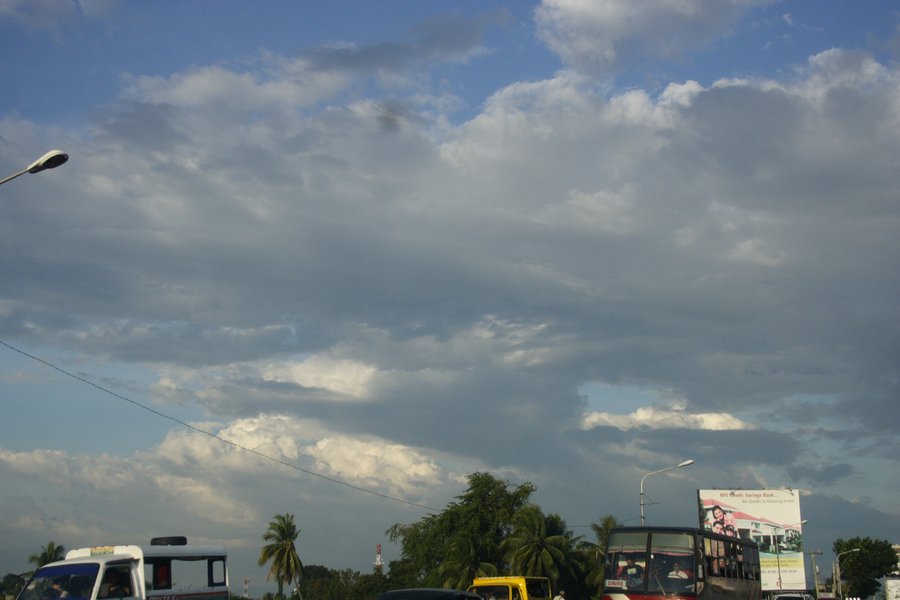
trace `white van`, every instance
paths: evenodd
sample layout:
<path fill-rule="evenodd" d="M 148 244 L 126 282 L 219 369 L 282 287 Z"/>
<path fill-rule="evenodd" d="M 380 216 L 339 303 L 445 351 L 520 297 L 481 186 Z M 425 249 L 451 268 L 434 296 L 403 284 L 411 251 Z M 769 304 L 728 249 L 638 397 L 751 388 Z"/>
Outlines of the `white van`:
<path fill-rule="evenodd" d="M 97 546 L 75 549 L 68 552 L 64 560 L 48 564 L 37 569 L 16 600 L 97 600 L 129 598 L 140 600 L 229 600 L 229 590 L 226 550 L 220 546 L 191 546 L 183 536 L 152 538 L 150 546 L 126 545 Z"/>

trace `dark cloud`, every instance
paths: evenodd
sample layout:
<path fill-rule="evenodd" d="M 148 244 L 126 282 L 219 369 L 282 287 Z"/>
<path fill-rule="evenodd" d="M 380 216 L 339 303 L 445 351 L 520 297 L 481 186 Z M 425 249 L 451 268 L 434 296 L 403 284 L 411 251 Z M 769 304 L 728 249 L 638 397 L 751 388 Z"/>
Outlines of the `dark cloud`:
<path fill-rule="evenodd" d="M 817 466 L 800 466 L 802 465 L 791 466 L 786 469 L 787 473 L 797 482 L 807 482 L 814 485 L 819 484 L 829 485 L 853 475 L 855 470 L 852 465 L 846 463 Z"/>
<path fill-rule="evenodd" d="M 461 60 L 479 49 L 484 29 L 499 19 L 500 15 L 491 15 L 475 19 L 460 15 L 445 15 L 429 19 L 411 30 L 406 42 L 382 42 L 360 45 L 350 44 L 321 47 L 304 54 L 313 68 L 324 70 L 345 70 L 360 73 L 373 73 L 381 71 L 401 72 L 411 67 L 434 61 L 439 62 Z"/>

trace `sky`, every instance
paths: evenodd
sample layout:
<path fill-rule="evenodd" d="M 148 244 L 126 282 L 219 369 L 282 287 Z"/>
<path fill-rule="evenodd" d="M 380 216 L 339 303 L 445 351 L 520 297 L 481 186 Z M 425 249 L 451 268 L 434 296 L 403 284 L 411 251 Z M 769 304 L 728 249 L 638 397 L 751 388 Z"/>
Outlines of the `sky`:
<path fill-rule="evenodd" d="M 589 524 L 610 513 L 628 525 L 640 522 L 639 485 L 645 475 L 691 458 L 695 464 L 655 475 L 643 483 L 648 524 L 696 525 L 698 488 L 791 489 L 800 493 L 806 550 L 823 550 L 819 566 L 827 573 L 834 540 L 861 536 L 900 542 L 900 62 L 900 7 L 889 1 L 736 0 L 352 1 L 0 0 L 0 175 L 16 173 L 51 148 L 63 149 L 70 161 L 52 171 L 23 175 L 0 189 L 0 573 L 27 571 L 27 557 L 52 540 L 69 548 L 178 535 L 228 547 L 233 588 L 249 580 L 252 595 L 275 589 L 256 562 L 266 527 L 275 514 L 295 514 L 303 562 L 370 572 L 379 543 L 386 563 L 400 555 L 385 530 L 441 510 L 463 493 L 473 471 L 538 487 L 533 500 L 590 540 Z"/>

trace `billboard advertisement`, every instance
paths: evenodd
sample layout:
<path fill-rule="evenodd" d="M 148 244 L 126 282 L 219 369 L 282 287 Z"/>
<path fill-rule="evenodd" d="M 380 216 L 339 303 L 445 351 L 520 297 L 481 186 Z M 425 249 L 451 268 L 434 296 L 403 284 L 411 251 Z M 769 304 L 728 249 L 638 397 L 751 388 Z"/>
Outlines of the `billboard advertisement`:
<path fill-rule="evenodd" d="M 759 544 L 763 591 L 798 591 L 807 589 L 802 544 L 802 529 L 799 496 L 799 491 L 785 489 L 759 490 L 716 489 L 712 490 L 698 490 L 701 527 L 720 533 L 754 540 Z"/>
<path fill-rule="evenodd" d="M 890 577 L 885 580 L 885 600 L 900 600 L 900 577 Z"/>

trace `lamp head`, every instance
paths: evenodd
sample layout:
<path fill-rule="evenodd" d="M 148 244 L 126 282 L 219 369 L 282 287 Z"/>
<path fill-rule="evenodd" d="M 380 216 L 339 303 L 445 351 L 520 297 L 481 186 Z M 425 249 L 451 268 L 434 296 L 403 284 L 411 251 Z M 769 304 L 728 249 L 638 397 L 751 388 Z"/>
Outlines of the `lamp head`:
<path fill-rule="evenodd" d="M 34 174 L 47 169 L 51 169 L 59 166 L 65 163 L 69 159 L 68 154 L 59 150 L 51 150 L 32 163 L 27 169 L 28 173 Z"/>

